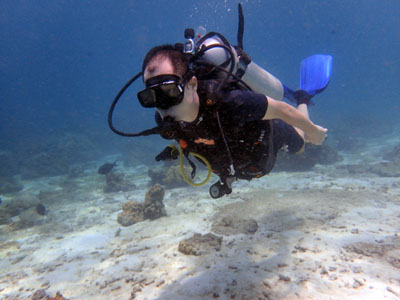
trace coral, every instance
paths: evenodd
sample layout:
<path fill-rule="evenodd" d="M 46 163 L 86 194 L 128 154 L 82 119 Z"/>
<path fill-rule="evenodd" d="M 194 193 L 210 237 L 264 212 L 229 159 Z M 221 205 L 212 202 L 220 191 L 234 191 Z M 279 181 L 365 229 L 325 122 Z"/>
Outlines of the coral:
<path fill-rule="evenodd" d="M 32 155 L 25 159 L 23 167 L 21 169 L 21 174 L 23 178 L 29 179 L 42 177 L 47 176 L 54 176 L 67 174 L 69 171 L 69 164 L 67 160 L 59 155 L 52 154 L 47 152 L 41 152 Z"/>
<path fill-rule="evenodd" d="M 400 165 L 393 162 L 379 162 L 381 163 L 373 164 L 369 169 L 369 171 L 383 177 L 399 177 L 400 175 Z"/>
<path fill-rule="evenodd" d="M 132 183 L 129 182 L 124 179 L 124 175 L 119 173 L 109 172 L 106 176 L 106 184 L 103 189 L 104 193 L 118 192 L 121 191 L 128 191 L 134 189 L 136 186 Z"/>
<path fill-rule="evenodd" d="M 23 189 L 23 185 L 22 185 L 13 177 L 0 177 L 0 194 L 14 193 L 17 192 L 21 191 Z"/>
<path fill-rule="evenodd" d="M 45 290 L 44 289 L 40 289 L 36 291 L 35 292 L 32 296 L 32 300 L 45 300 L 49 297 L 48 296 Z"/>
<path fill-rule="evenodd" d="M 382 157 L 385 160 L 369 166 L 368 171 L 369 171 L 383 177 L 399 177 L 400 175 L 400 145 L 398 145 L 393 148 L 383 150 L 383 152 L 385 152 Z"/>
<path fill-rule="evenodd" d="M 368 256 L 372 256 L 376 255 L 379 256 L 383 256 L 385 252 L 393 247 L 392 245 L 379 244 L 373 243 L 359 242 L 355 242 L 357 243 L 350 244 L 344 247 L 348 252 L 352 252 L 363 255 Z"/>
<path fill-rule="evenodd" d="M 39 201 L 45 204 L 51 204 L 62 201 L 64 195 L 62 190 L 54 189 L 56 190 L 40 190 L 38 196 Z"/>
<path fill-rule="evenodd" d="M 131 167 L 135 167 L 142 164 L 148 166 L 155 165 L 155 161 L 151 153 L 154 153 L 154 149 L 158 147 L 156 146 L 160 141 L 151 137 L 150 137 L 146 139 L 136 140 L 125 140 L 124 145 L 117 144 L 119 145 L 118 149 L 119 149 L 124 166 Z M 159 148 L 163 147 L 163 144 L 160 144 Z"/>
<path fill-rule="evenodd" d="M 68 299 L 64 298 L 60 292 L 57 292 L 55 297 L 49 297 L 45 300 L 66 300 Z"/>
<path fill-rule="evenodd" d="M 198 256 L 209 253 L 212 251 L 220 251 L 221 246 L 222 242 L 222 237 L 215 236 L 215 235 L 210 233 L 203 235 L 199 233 L 195 233 L 193 237 L 183 240 L 179 244 L 178 251 L 184 254 L 189 255 L 193 255 Z"/>
<path fill-rule="evenodd" d="M 391 134 L 394 130 L 392 123 L 387 117 L 384 121 L 380 119 L 375 115 L 371 115 L 365 112 L 360 113 L 358 114 L 353 114 L 353 118 L 341 118 L 339 122 L 335 122 L 328 126 L 329 130 L 328 134 L 330 140 L 335 140 L 337 144 L 336 148 L 342 151 L 360 152 L 367 147 L 367 142 L 371 139 L 379 138 L 386 134 Z"/>
<path fill-rule="evenodd" d="M 386 160 L 391 161 L 399 165 L 400 163 L 400 145 L 395 146 L 392 150 L 382 156 Z"/>
<path fill-rule="evenodd" d="M 92 160 L 101 155 L 96 146 L 90 142 L 87 136 L 78 134 L 66 134 L 63 136 L 56 136 L 52 138 L 47 138 L 42 141 L 32 141 L 32 144 L 26 143 L 24 147 L 20 147 L 16 153 L 15 158 L 18 162 L 19 167 L 22 177 L 28 179 L 46 176 L 67 175 L 72 167 L 88 160 Z M 29 152 L 29 156 L 25 154 Z"/>
<path fill-rule="evenodd" d="M 18 170 L 17 163 L 14 157 L 14 155 L 10 152 L 4 151 L 0 151 L 0 177 L 5 178 L 10 177 L 16 175 Z"/>
<path fill-rule="evenodd" d="M 258 230 L 258 226 L 257 222 L 253 219 L 246 219 L 230 216 L 226 216 L 221 218 L 220 218 L 213 222 L 212 227 L 212 231 L 218 234 L 227 235 L 233 235 L 242 233 L 243 234 L 254 234 Z"/>
<path fill-rule="evenodd" d="M 38 202 L 36 195 L 31 192 L 20 192 L 10 198 L 10 201 L 4 201 L 0 207 L 0 225 L 6 224 L 10 223 L 12 218 L 18 216 L 23 212 L 30 209 L 34 209 Z"/>
<path fill-rule="evenodd" d="M 29 228 L 34 226 L 37 225 L 43 224 L 46 220 L 42 216 L 37 213 L 36 208 L 31 208 L 26 210 L 25 210 L 18 215 L 18 219 L 17 221 L 10 224 L 10 229 L 17 231 L 25 228 Z"/>
<path fill-rule="evenodd" d="M 145 219 L 144 214 L 144 209 L 142 204 L 133 201 L 129 201 L 125 203 L 124 202 L 122 210 L 123 208 L 123 210 L 118 216 L 117 221 L 123 226 L 129 226 L 142 221 Z"/>
<path fill-rule="evenodd" d="M 57 292 L 55 297 L 50 297 L 46 292 L 44 289 L 38 289 L 32 296 L 32 300 L 66 300 L 68 299 L 64 298 L 60 292 Z"/>
<path fill-rule="evenodd" d="M 170 189 L 180 187 L 186 186 L 187 185 L 182 176 L 179 165 L 167 166 L 169 165 L 165 164 L 163 169 L 149 169 L 148 174 L 151 179 L 151 185 L 158 184 L 160 184 Z"/>
<path fill-rule="evenodd" d="M 318 146 L 307 144 L 304 152 L 300 154 L 287 153 L 283 152 L 279 152 L 277 160 L 275 165 L 274 170 L 283 171 L 303 171 L 310 170 L 317 163 L 325 165 L 334 163 L 341 160 L 341 158 L 336 150 L 327 145 Z"/>
<path fill-rule="evenodd" d="M 371 168 L 366 164 L 345 164 L 347 165 L 343 165 L 337 166 L 338 171 L 339 170 L 346 170 L 351 174 L 356 174 L 365 173 L 369 172 L 369 168 Z"/>
<path fill-rule="evenodd" d="M 153 220 L 159 218 L 163 216 L 166 216 L 165 208 L 163 202 L 163 200 L 165 192 L 164 188 L 160 185 L 156 184 L 156 185 L 149 189 L 147 193 L 146 194 L 144 204 L 144 210 L 145 218 L 148 219 Z"/>
<path fill-rule="evenodd" d="M 178 166 L 171 166 L 168 170 L 166 174 L 166 176 L 164 180 L 164 184 L 169 187 L 179 187 L 186 186 L 186 184 L 183 179 L 180 168 L 180 166 L 176 165 Z"/>
<path fill-rule="evenodd" d="M 143 204 L 133 201 L 129 201 L 123 204 L 122 211 L 118 216 L 117 221 L 123 226 L 129 226 L 142 221 L 146 219 L 154 220 L 163 216 L 166 216 L 163 200 L 165 191 L 163 187 L 159 185 L 154 185 L 156 186 L 151 187 L 146 194 L 144 203 Z"/>

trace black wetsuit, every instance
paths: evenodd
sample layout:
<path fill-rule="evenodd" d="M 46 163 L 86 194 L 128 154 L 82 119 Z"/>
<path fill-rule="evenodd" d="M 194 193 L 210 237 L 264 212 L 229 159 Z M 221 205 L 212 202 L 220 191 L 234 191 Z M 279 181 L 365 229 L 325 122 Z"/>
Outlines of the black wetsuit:
<path fill-rule="evenodd" d="M 228 170 L 231 163 L 223 135 L 226 140 L 236 173 L 236 177 L 242 179 L 249 179 L 262 176 L 270 172 L 274 164 L 278 150 L 284 147 L 290 152 L 298 152 L 303 145 L 303 140 L 298 134 L 293 127 L 280 120 L 262 120 L 268 108 L 268 103 L 265 96 L 254 92 L 236 89 L 220 92 L 214 95 L 213 90 L 214 84 L 208 84 L 201 81 L 199 85 L 200 106 L 197 118 L 192 122 L 179 121 L 179 136 L 178 141 L 186 150 L 200 154 L 209 161 L 214 172 L 221 176 L 228 176 Z M 162 126 L 161 117 L 156 113 L 157 123 Z M 218 117 L 221 125 L 222 133 L 218 122 Z"/>

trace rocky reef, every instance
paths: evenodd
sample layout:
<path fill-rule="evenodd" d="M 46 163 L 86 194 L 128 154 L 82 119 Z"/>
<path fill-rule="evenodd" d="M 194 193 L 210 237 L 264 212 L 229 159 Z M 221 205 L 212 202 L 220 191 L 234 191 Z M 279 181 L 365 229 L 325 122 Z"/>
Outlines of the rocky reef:
<path fill-rule="evenodd" d="M 395 130 L 394 126 L 398 121 L 391 122 L 389 117 L 387 117 L 383 120 L 372 114 L 364 112 L 353 112 L 352 118 L 341 118 L 339 122 L 334 122 L 330 125 L 327 126 L 329 130 L 328 132 L 329 138 L 332 142 L 332 138 L 335 142 L 335 148 L 336 148 L 342 151 L 359 152 L 368 147 L 367 143 L 369 140 L 379 138 L 383 135 L 390 134 Z"/>
<path fill-rule="evenodd" d="M 380 162 L 371 166 L 370 171 L 380 176 L 385 177 L 399 177 L 400 175 L 400 145 L 398 145 L 393 148 L 388 150 L 384 153 L 382 158 L 386 161 L 384 161 Z"/>
<path fill-rule="evenodd" d="M 398 145 L 393 148 L 390 148 L 382 151 L 384 152 L 382 156 L 383 161 L 379 161 L 374 163 L 353 164 L 349 164 L 344 166 L 340 166 L 337 168 L 347 170 L 351 174 L 373 173 L 374 174 L 383 177 L 400 177 L 400 145 Z"/>
<path fill-rule="evenodd" d="M 400 165 L 400 144 L 389 150 L 388 151 L 388 152 L 383 155 L 383 159 L 390 161 L 398 165 Z"/>
<path fill-rule="evenodd" d="M 18 164 L 14 154 L 9 151 L 0 151 L 0 194 L 14 193 L 20 191 L 23 187 L 15 177 L 18 173 Z"/>
<path fill-rule="evenodd" d="M 145 139 L 126 140 L 120 143 L 122 144 L 119 149 L 124 166 L 133 167 L 138 165 L 143 164 L 147 166 L 151 166 L 160 165 L 154 159 L 154 157 L 157 152 L 157 145 L 161 141 L 158 139 L 154 139 L 153 137 L 149 137 Z M 162 149 L 163 145 L 164 144 L 160 144 L 159 148 Z"/>
<path fill-rule="evenodd" d="M 4 178 L 13 176 L 17 174 L 18 172 L 18 166 L 17 161 L 14 156 L 10 151 L 0 151 L 0 178 Z"/>
<path fill-rule="evenodd" d="M 124 192 L 129 191 L 135 188 L 135 184 L 132 183 L 126 180 L 125 179 L 123 173 L 118 173 L 110 172 L 105 175 L 106 181 L 105 185 L 103 189 L 104 193 L 110 193 L 123 191 Z"/>
<path fill-rule="evenodd" d="M 19 174 L 24 179 L 33 179 L 45 176 L 67 175 L 72 167 L 79 164 L 96 158 L 102 156 L 97 147 L 90 140 L 85 134 L 74 134 L 68 133 L 61 136 L 46 137 L 33 139 L 16 146 L 14 150 L 0 152 L 0 177 L 5 176 L 9 177 Z"/>
<path fill-rule="evenodd" d="M 306 144 L 305 151 L 300 154 L 287 153 L 282 151 L 278 152 L 278 157 L 273 171 L 304 171 L 311 170 L 317 163 L 324 165 L 332 164 L 341 160 L 341 158 L 337 151 L 332 147 L 326 144 L 321 146 L 317 146 L 310 144 Z"/>
<path fill-rule="evenodd" d="M 18 192 L 22 190 L 23 189 L 23 185 L 19 183 L 19 181 L 14 177 L 6 177 L 0 176 L 0 194 L 5 194 Z"/>
<path fill-rule="evenodd" d="M 37 224 L 41 224 L 43 221 L 43 216 L 39 215 L 36 210 L 36 207 L 39 203 L 37 196 L 29 192 L 18 192 L 12 199 L 12 201 L 3 202 L 0 208 L 0 225 L 10 224 L 10 230 L 18 230 L 24 228 L 31 227 Z"/>
<path fill-rule="evenodd" d="M 179 165 L 166 163 L 163 168 L 154 168 L 148 170 L 148 175 L 151 179 L 151 185 L 158 184 L 162 185 L 169 189 L 187 186 L 187 183 L 183 179 Z"/>

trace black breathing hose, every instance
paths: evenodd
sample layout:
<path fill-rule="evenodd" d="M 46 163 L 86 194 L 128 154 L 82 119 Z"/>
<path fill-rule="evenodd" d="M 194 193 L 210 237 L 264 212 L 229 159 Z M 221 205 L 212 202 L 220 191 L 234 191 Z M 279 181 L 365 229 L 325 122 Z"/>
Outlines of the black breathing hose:
<path fill-rule="evenodd" d="M 237 44 L 240 49 L 243 49 L 243 43 L 244 25 L 244 18 L 242 6 L 239 2 L 238 7 L 239 20 L 238 29 L 237 40 Z"/>
<path fill-rule="evenodd" d="M 155 134 L 159 134 L 160 132 L 160 128 L 156 127 L 136 133 L 129 133 L 123 132 L 119 130 L 114 127 L 112 119 L 115 107 L 123 93 L 124 93 L 129 86 L 141 76 L 142 76 L 142 72 L 139 72 L 126 83 L 114 99 L 110 107 L 108 115 L 108 124 L 110 129 L 115 133 L 122 136 L 129 137 L 145 136 Z"/>

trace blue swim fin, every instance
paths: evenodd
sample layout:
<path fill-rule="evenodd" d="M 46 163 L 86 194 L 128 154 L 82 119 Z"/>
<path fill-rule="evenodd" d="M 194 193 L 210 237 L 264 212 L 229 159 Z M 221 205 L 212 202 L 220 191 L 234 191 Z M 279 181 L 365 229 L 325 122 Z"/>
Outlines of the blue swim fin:
<path fill-rule="evenodd" d="M 311 98 L 325 89 L 330 81 L 332 65 L 332 56 L 326 55 L 317 54 L 309 57 L 305 59 L 301 62 L 300 75 L 300 90 L 294 91 L 283 85 L 284 89 L 284 97 L 293 102 L 297 104 L 304 103 L 308 104 L 312 103 Z"/>
<path fill-rule="evenodd" d="M 332 56 L 328 55 L 322 55 L 319 54 L 308 57 L 301 62 L 300 79 L 300 89 L 306 91 L 311 97 L 323 91 L 327 86 L 330 80 L 331 75 L 332 61 Z"/>

